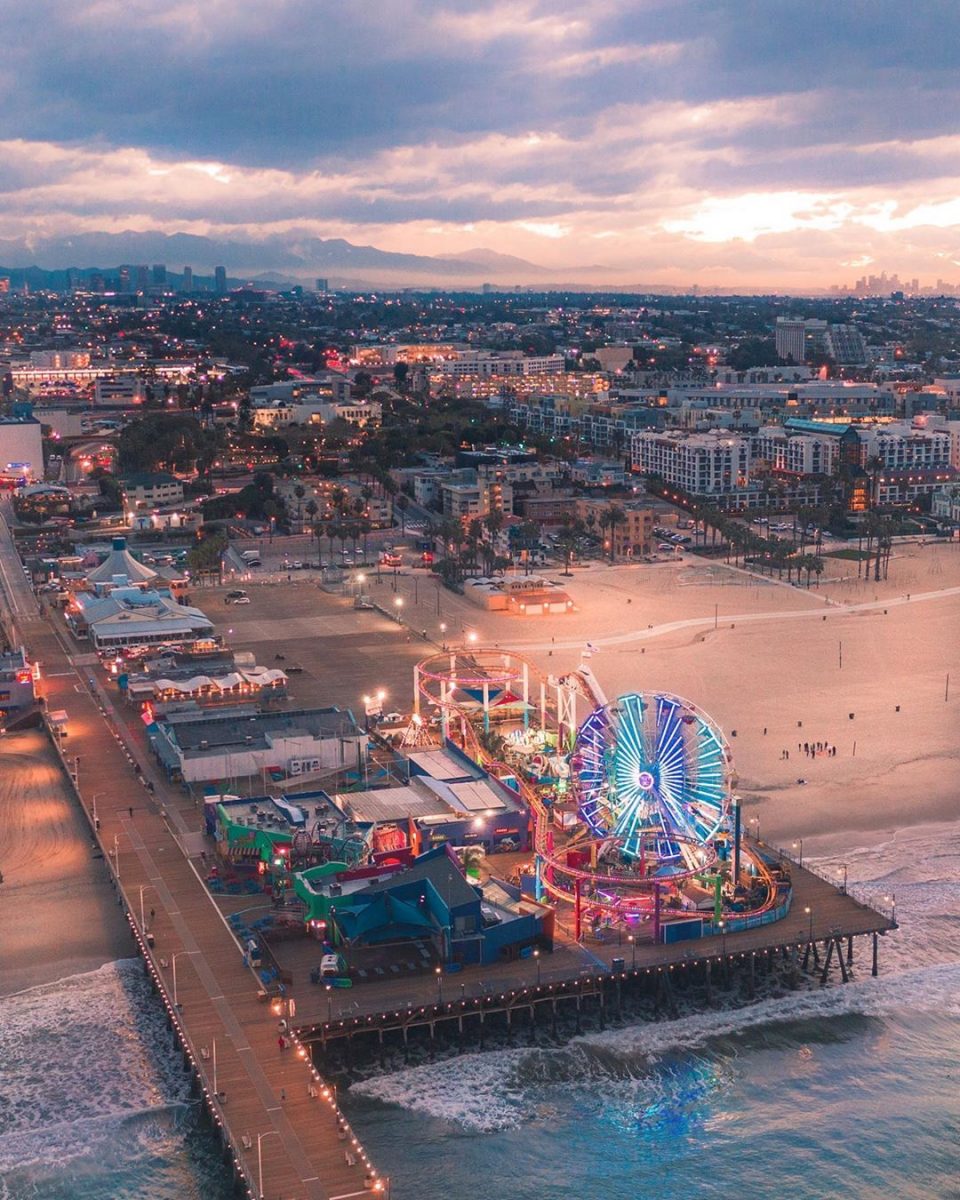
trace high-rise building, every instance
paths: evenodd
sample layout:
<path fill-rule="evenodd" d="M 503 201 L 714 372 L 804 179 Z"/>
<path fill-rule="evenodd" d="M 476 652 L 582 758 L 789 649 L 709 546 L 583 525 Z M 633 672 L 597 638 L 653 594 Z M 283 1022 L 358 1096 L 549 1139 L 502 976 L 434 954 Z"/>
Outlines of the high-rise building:
<path fill-rule="evenodd" d="M 166 264 L 154 264 L 152 267 L 152 284 L 156 287 L 162 287 L 166 285 L 167 279 Z"/>
<path fill-rule="evenodd" d="M 182 286 L 181 290 L 185 293 L 193 293 L 194 289 L 193 271 L 191 267 L 185 265 L 183 269 L 182 280 Z"/>
<path fill-rule="evenodd" d="M 136 291 L 146 291 L 149 285 L 149 273 L 148 268 L 145 264 L 136 266 Z"/>
<path fill-rule="evenodd" d="M 227 285 L 226 270 L 224 266 L 216 266 L 214 275 L 215 281 L 215 292 L 219 295 L 224 295 L 227 290 Z"/>
<path fill-rule="evenodd" d="M 827 321 L 820 320 L 779 317 L 776 322 L 775 334 L 776 354 L 781 361 L 801 364 L 807 361 L 808 357 L 822 348 L 822 343 L 827 331 Z"/>
<path fill-rule="evenodd" d="M 131 279 L 130 268 L 126 266 L 122 266 L 119 270 L 119 291 L 123 293 L 128 293 L 131 289 Z"/>
<path fill-rule="evenodd" d="M 327 296 L 329 289 L 327 278 L 316 278 L 316 291 L 322 296 Z"/>

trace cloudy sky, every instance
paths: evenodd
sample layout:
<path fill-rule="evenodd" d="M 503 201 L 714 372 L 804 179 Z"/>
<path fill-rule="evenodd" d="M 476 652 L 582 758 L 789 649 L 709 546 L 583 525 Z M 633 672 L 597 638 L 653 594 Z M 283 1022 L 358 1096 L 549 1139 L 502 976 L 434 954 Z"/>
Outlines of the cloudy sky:
<path fill-rule="evenodd" d="M 489 0 L 32 0 L 0 7 L 0 237 L 31 239 L 74 232 L 149 229 L 235 238 L 337 236 L 391 250 L 441 255 L 483 246 L 562 269 L 582 268 L 597 281 L 824 287 L 871 271 L 960 281 L 960 5 L 951 0 Z"/>

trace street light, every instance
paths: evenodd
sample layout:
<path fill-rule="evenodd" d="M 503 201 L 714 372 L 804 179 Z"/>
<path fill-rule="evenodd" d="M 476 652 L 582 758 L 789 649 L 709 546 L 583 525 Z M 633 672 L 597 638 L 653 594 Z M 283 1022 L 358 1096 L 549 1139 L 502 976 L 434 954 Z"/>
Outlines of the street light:
<path fill-rule="evenodd" d="M 757 843 L 759 844 L 761 840 L 760 833 L 760 818 L 756 816 L 750 818 L 750 823 L 755 826 L 754 836 Z"/>
<path fill-rule="evenodd" d="M 401 612 L 404 602 L 402 597 L 398 596 L 394 599 L 394 603 L 396 610 L 396 620 L 399 625 L 401 619 Z"/>
<path fill-rule="evenodd" d="M 636 969 L 636 940 L 635 935 L 631 934 L 627 936 L 631 946 L 632 968 Z"/>
<path fill-rule="evenodd" d="M 805 906 L 804 912 L 809 916 L 809 941 L 813 942 L 813 914 L 811 906 Z"/>
<path fill-rule="evenodd" d="M 848 864 L 844 861 L 838 870 L 842 870 L 843 881 L 842 888 L 842 894 L 847 895 L 848 869 Z"/>
<path fill-rule="evenodd" d="M 537 980 L 537 986 L 539 987 L 541 983 L 541 972 L 540 951 L 538 947 L 533 950 L 533 956 L 536 962 Z"/>
<path fill-rule="evenodd" d="M 446 622 L 440 622 L 439 628 L 441 633 L 442 641 L 442 646 L 443 650 L 446 650 L 446 638 L 447 626 Z"/>
<path fill-rule="evenodd" d="M 327 1016 L 328 1024 L 332 1023 L 332 984 L 326 984 L 325 988 L 327 995 Z"/>
<path fill-rule="evenodd" d="M 106 794 L 102 791 L 98 792 L 95 792 L 92 797 L 92 817 L 95 829 L 95 830 L 99 830 L 99 820 L 97 810 L 97 797 Z"/>
<path fill-rule="evenodd" d="M 724 959 L 726 958 L 725 952 L 726 922 L 720 918 L 719 925 L 721 936 L 721 952 Z"/>
<path fill-rule="evenodd" d="M 191 951 L 181 951 L 171 955 L 172 972 L 173 994 L 174 1007 L 179 1011 L 181 1007 L 178 1000 L 177 975 L 177 969 L 176 965 L 178 957 L 195 952 Z"/>
<path fill-rule="evenodd" d="M 475 645 L 478 639 L 477 631 L 470 630 L 467 635 L 467 642 L 471 645 Z"/>
<path fill-rule="evenodd" d="M 442 980 L 442 970 L 441 966 L 436 966 L 435 971 L 437 980 L 438 1000 L 439 1005 L 443 1003 Z"/>
<path fill-rule="evenodd" d="M 793 848 L 796 849 L 799 845 L 799 860 L 798 864 L 802 869 L 803 865 L 803 839 L 801 838 L 793 842 Z"/>
<path fill-rule="evenodd" d="M 263 1188 L 262 1165 L 262 1151 L 261 1147 L 262 1141 L 265 1137 L 273 1135 L 279 1136 L 279 1131 L 275 1130 L 272 1130 L 257 1134 L 257 1139 L 258 1182 L 258 1192 L 259 1200 L 263 1200 L 264 1196 Z"/>
<path fill-rule="evenodd" d="M 144 903 L 143 901 L 144 891 L 154 887 L 154 885 L 140 885 L 139 890 L 140 912 L 140 921 L 141 933 L 145 934 L 146 930 L 144 914 Z"/>

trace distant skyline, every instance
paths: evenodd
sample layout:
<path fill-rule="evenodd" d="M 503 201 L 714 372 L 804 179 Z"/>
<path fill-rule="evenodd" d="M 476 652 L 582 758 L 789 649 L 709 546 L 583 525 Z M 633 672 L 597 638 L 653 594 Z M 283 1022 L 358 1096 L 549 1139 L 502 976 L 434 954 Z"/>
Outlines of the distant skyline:
<path fill-rule="evenodd" d="M 26 244 L 82 233 L 151 230 L 233 240 L 340 238 L 394 252 L 445 257 L 482 247 L 531 260 L 576 281 L 819 290 L 881 271 L 926 283 L 960 280 L 960 78 L 956 73 L 960 7 L 946 2 L 727 0 L 450 0 L 384 0 L 364 5 L 316 0 L 38 0 L 0 8 L 5 60 L 0 79 L 0 238 Z"/>

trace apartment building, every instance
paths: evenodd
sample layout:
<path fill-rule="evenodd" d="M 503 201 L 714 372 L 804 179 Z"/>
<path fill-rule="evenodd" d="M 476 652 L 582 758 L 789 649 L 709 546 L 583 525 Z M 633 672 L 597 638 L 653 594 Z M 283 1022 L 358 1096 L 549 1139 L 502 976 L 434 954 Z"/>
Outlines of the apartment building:
<path fill-rule="evenodd" d="M 746 488 L 750 478 L 751 447 L 749 439 L 735 434 L 710 432 L 687 435 L 680 433 L 635 433 L 631 442 L 631 460 L 633 470 L 640 473 L 657 475 L 670 485 L 678 487 L 694 495 L 720 495 Z"/>

